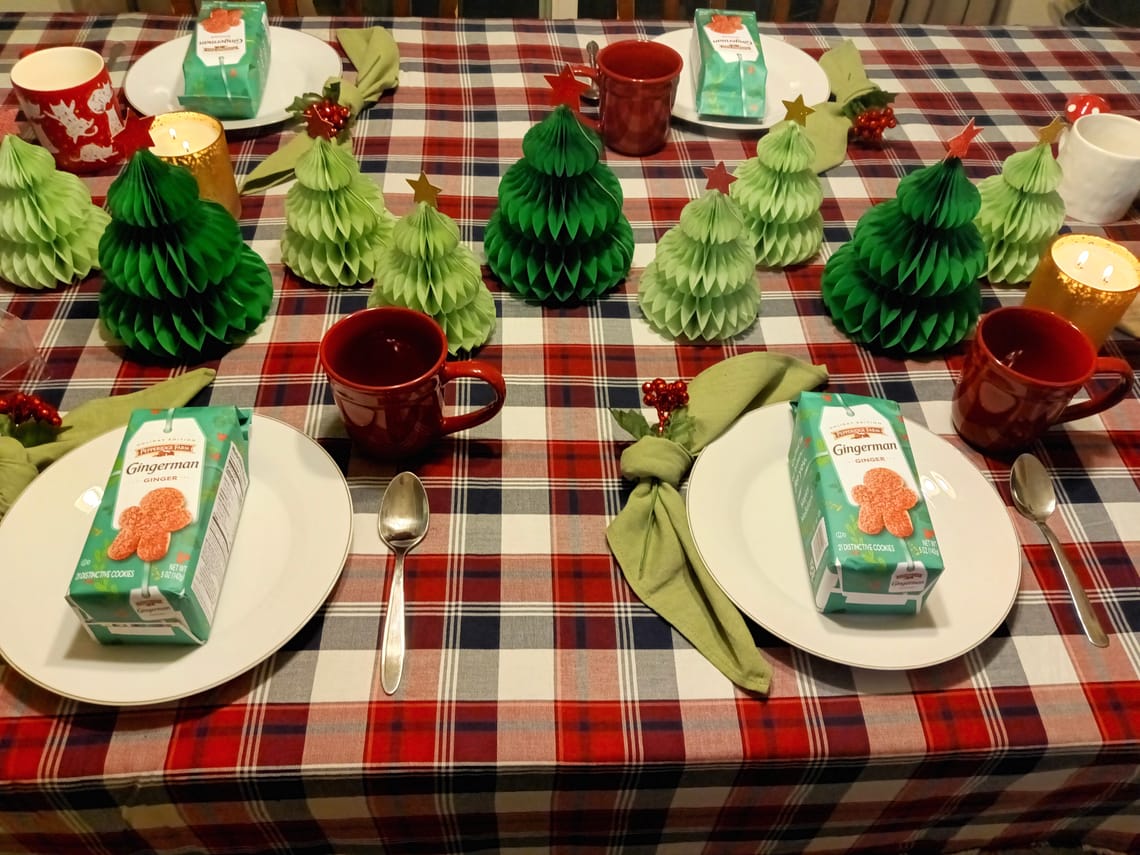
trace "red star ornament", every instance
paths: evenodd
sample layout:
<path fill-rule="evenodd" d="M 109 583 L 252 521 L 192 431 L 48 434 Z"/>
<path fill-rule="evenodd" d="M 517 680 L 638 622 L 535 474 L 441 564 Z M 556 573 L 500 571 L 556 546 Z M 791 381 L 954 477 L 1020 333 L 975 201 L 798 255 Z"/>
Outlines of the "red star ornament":
<path fill-rule="evenodd" d="M 948 141 L 946 145 L 947 153 L 947 158 L 964 158 L 973 140 L 982 132 L 981 128 L 976 127 L 975 120 L 971 119 L 966 127 L 957 135 Z"/>
<path fill-rule="evenodd" d="M 17 121 L 18 108 L 4 108 L 0 110 L 0 139 L 10 134 L 19 136 L 19 129 Z"/>
<path fill-rule="evenodd" d="M 150 133 L 151 126 L 154 120 L 155 116 L 138 116 L 128 112 L 124 127 L 114 139 L 113 145 L 122 158 L 129 159 L 140 149 L 145 148 L 150 149 L 154 144 L 154 140 Z"/>
<path fill-rule="evenodd" d="M 569 66 L 565 66 L 558 75 L 543 75 L 551 87 L 550 100 L 551 106 L 568 105 L 576 114 L 580 109 L 580 100 L 582 93 L 589 89 L 589 85 L 576 78 Z"/>
<path fill-rule="evenodd" d="M 714 167 L 701 167 L 707 178 L 706 190 L 718 190 L 727 195 L 729 192 L 729 186 L 738 179 L 728 172 L 723 160 Z"/>

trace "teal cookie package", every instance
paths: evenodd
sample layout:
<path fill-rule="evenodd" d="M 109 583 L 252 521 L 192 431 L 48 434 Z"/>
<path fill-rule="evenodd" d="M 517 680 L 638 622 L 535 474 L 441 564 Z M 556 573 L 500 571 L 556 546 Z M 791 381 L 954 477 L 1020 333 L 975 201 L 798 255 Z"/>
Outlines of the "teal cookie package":
<path fill-rule="evenodd" d="M 765 115 L 767 70 L 755 13 L 733 10 L 696 9 L 695 13 L 690 62 L 692 69 L 696 111 L 702 115 L 761 119 Z"/>
<path fill-rule="evenodd" d="M 816 606 L 822 612 L 918 613 L 945 568 L 914 461 L 904 419 L 896 402 L 851 394 L 803 392 L 793 404 L 794 419 L 789 465 L 801 536 Z"/>

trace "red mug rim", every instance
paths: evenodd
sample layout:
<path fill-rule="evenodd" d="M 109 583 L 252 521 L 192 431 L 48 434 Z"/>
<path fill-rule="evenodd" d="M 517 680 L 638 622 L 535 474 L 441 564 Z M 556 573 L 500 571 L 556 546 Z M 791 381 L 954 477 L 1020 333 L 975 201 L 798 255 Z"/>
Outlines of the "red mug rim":
<path fill-rule="evenodd" d="M 683 57 L 671 47 L 651 40 L 643 39 L 626 39 L 615 42 L 610 42 L 600 49 L 597 55 L 597 67 L 599 71 L 616 81 L 651 85 L 667 83 L 678 77 L 683 70 Z M 646 46 L 663 57 L 676 58 L 675 67 L 667 73 L 656 77 L 635 77 L 625 74 L 618 73 L 604 66 L 605 53 L 622 48 L 628 49 L 630 45 Z M 638 51 L 646 48 L 638 47 Z"/>
<path fill-rule="evenodd" d="M 1061 390 L 1084 384 L 1096 371 L 1097 355 L 1091 343 L 1079 327 L 1056 313 L 1042 308 L 1021 305 L 1000 307 L 982 315 L 978 322 L 976 334 L 977 343 L 997 368 L 1015 377 L 1024 383 Z M 1051 325 L 1053 330 L 1062 331 L 1072 339 L 1071 344 L 1083 353 L 1086 367 L 1080 374 L 1064 380 L 1055 380 L 1027 374 L 1008 365 L 993 351 L 985 339 L 985 330 L 992 318 L 1012 315 L 1030 315 L 1036 317 L 1039 323 Z"/>
<path fill-rule="evenodd" d="M 93 80 L 106 70 L 106 61 L 101 53 L 80 45 L 55 45 L 34 50 L 18 59 L 8 74 L 12 87 L 26 92 L 47 94 L 67 91 L 86 84 Z M 20 72 L 21 63 L 25 66 L 24 71 L 30 66 L 36 65 L 41 61 L 50 62 L 50 55 L 64 52 L 83 53 L 94 57 L 97 61 L 96 66 L 91 74 L 85 78 L 65 85 L 52 88 L 43 87 L 19 81 L 17 77 Z"/>
<path fill-rule="evenodd" d="M 347 388 L 363 392 L 398 391 L 421 384 L 427 379 L 439 372 L 448 356 L 447 338 L 441 326 L 431 317 L 423 313 L 409 308 L 393 306 L 376 306 L 358 310 L 336 321 L 322 336 L 318 350 L 318 358 L 323 369 L 333 381 Z M 359 326 L 378 314 L 394 317 L 402 317 L 407 321 L 419 324 L 421 329 L 431 329 L 436 337 L 439 347 L 439 355 L 433 364 L 415 377 L 398 384 L 386 385 L 374 385 L 364 384 L 348 379 L 331 365 L 328 358 L 329 343 L 334 334 L 345 334 L 349 327 Z"/>

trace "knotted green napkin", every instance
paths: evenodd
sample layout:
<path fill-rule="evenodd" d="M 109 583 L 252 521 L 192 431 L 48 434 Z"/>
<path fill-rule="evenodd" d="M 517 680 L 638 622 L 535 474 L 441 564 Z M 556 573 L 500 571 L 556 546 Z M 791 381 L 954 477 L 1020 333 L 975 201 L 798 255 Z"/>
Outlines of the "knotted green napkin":
<path fill-rule="evenodd" d="M 399 69 L 399 49 L 390 32 L 384 26 L 358 29 L 341 28 L 335 32 L 342 48 L 357 72 L 355 82 L 340 78 L 338 102 L 350 109 L 354 118 L 367 107 L 376 102 L 382 94 L 398 85 Z M 291 179 L 298 159 L 311 148 L 314 139 L 307 133 L 301 132 L 267 157 L 248 174 L 240 189 L 242 194 L 259 192 Z M 340 144 L 351 148 L 351 140 Z"/>
<path fill-rule="evenodd" d="M 608 543 L 631 587 L 644 602 L 677 629 L 689 642 L 734 683 L 759 693 L 767 693 L 771 677 L 771 668 L 756 646 L 740 612 L 713 579 L 696 548 L 679 488 L 698 452 L 724 432 L 743 413 L 763 405 L 790 399 L 827 381 L 827 367 L 809 364 L 788 356 L 767 352 L 754 352 L 727 359 L 698 374 L 688 385 L 689 403 L 678 421 L 684 428 L 663 437 L 646 431 L 622 453 L 621 466 L 624 477 L 637 481 L 627 503 L 607 528 Z"/>
<path fill-rule="evenodd" d="M 848 132 L 852 125 L 848 109 L 854 102 L 880 92 L 880 88 L 867 77 L 860 54 L 852 41 L 846 40 L 823 54 L 818 61 L 828 79 L 830 89 L 835 98 L 812 106 L 813 111 L 806 119 L 805 129 L 815 146 L 815 157 L 812 167 L 817 175 L 841 163 L 846 159 Z"/>
<path fill-rule="evenodd" d="M 62 427 L 54 440 L 26 448 L 13 437 L 0 437 L 0 519 L 6 513 L 18 496 L 39 472 L 67 452 L 117 427 L 126 425 L 132 411 L 145 408 L 164 409 L 186 405 L 200 391 L 212 382 L 216 373 L 213 369 L 199 368 L 132 393 L 87 401 L 77 406 L 62 418 Z"/>

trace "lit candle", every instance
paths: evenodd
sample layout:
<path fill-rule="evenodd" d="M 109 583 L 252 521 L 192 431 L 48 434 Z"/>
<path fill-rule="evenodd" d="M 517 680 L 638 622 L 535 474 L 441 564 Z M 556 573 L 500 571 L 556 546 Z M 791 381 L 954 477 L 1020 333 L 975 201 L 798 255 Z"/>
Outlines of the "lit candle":
<path fill-rule="evenodd" d="M 1079 327 L 1098 350 L 1140 290 L 1140 264 L 1134 254 L 1121 245 L 1097 236 L 1082 234 L 1067 234 L 1056 238 L 1046 252 L 1035 272 L 1024 301 L 1025 305 L 1043 307 L 1065 317 Z"/>
<path fill-rule="evenodd" d="M 192 112 L 173 112 L 157 116 L 151 125 L 150 134 L 153 141 L 151 152 L 166 162 L 181 166 L 189 170 L 197 180 L 201 198 L 217 202 L 222 205 L 237 219 L 241 216 L 241 201 L 238 193 L 231 159 L 221 123 L 211 116 Z"/>

